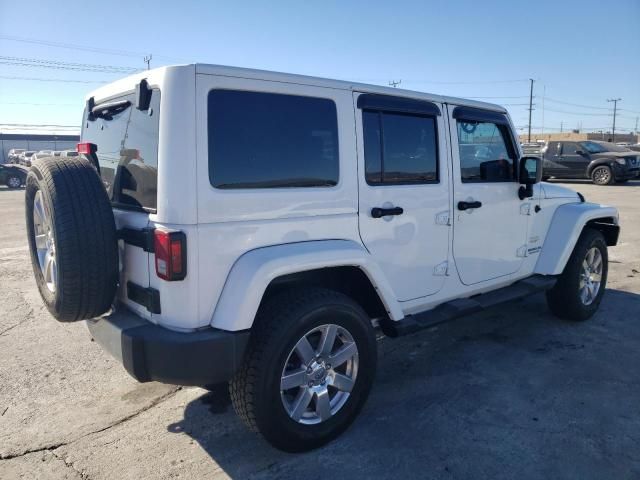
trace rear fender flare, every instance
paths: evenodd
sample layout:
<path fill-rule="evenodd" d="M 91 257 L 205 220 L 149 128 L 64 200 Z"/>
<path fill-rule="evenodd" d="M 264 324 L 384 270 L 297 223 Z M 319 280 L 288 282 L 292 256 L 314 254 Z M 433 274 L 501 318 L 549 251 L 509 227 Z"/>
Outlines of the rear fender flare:
<path fill-rule="evenodd" d="M 327 240 L 325 241 L 313 241 L 279 245 L 259 248 L 245 253 L 234 264 L 228 276 L 211 320 L 212 327 L 230 331 L 237 331 L 251 328 L 265 291 L 273 280 L 284 275 L 325 268 L 345 266 L 354 266 L 360 268 L 366 275 L 376 290 L 391 320 L 401 320 L 404 315 L 394 295 L 390 285 L 379 266 L 362 246 L 353 241 L 343 240 Z"/>

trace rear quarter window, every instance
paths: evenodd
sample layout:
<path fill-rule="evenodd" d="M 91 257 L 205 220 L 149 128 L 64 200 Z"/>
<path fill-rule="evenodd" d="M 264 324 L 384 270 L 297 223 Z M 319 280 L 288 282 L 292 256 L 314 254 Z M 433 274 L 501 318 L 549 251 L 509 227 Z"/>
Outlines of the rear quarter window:
<path fill-rule="evenodd" d="M 208 142 L 209 178 L 212 186 L 222 189 L 312 187 L 330 187 L 338 184 L 339 174 L 338 134 L 336 106 L 332 100 L 320 98 L 257 92 L 225 90 L 212 90 L 208 96 Z"/>
<path fill-rule="evenodd" d="M 133 93 L 109 101 L 129 100 L 132 104 L 127 108 L 114 114 L 107 118 L 98 118 L 90 121 L 86 111 L 83 123 L 82 141 L 96 144 L 101 176 L 109 197 L 115 206 L 155 211 L 157 207 L 158 145 L 160 106 L 160 90 L 153 89 L 149 109 L 144 112 L 135 108 L 135 99 Z"/>

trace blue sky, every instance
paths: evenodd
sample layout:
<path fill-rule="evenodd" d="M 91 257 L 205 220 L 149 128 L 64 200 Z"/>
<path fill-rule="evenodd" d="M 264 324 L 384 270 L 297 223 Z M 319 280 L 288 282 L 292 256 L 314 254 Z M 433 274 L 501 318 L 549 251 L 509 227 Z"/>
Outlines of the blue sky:
<path fill-rule="evenodd" d="M 389 80 L 402 80 L 402 88 L 467 97 L 478 97 L 507 106 L 517 127 L 526 127 L 529 87 L 528 78 L 535 78 L 533 128 L 538 132 L 544 121 L 545 132 L 576 128 L 597 129 L 610 126 L 612 118 L 606 98 L 622 97 L 617 128 L 633 130 L 640 112 L 640 0 L 594 1 L 405 1 L 386 2 L 329 0 L 321 2 L 285 1 L 211 1 L 207 2 L 123 1 L 56 1 L 0 0 L 0 124 L 38 124 L 79 125 L 84 95 L 100 83 L 68 83 L 43 80 L 112 81 L 123 74 L 6 65 L 7 57 L 142 68 L 145 53 L 153 53 L 152 67 L 194 61 L 274 70 L 387 85 Z M 53 42 L 98 50 L 89 51 L 46 45 Z M 15 38 L 42 41 L 46 44 L 19 41 Z M 119 51 L 120 55 L 105 53 L 101 50 Z"/>

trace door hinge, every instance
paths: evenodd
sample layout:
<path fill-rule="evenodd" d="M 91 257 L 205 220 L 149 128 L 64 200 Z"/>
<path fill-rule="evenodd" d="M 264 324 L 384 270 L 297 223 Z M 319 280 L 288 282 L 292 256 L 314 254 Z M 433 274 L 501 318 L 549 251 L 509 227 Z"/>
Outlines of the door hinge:
<path fill-rule="evenodd" d="M 118 238 L 123 240 L 125 243 L 142 248 L 145 252 L 154 253 L 154 233 L 155 229 L 153 228 L 134 229 L 126 227 L 118 230 Z"/>
<path fill-rule="evenodd" d="M 522 245 L 524 246 L 519 247 L 516 254 L 518 258 L 519 257 L 523 257 L 521 258 L 527 257 L 527 245 Z"/>
<path fill-rule="evenodd" d="M 144 287 L 129 281 L 127 284 L 127 298 L 145 307 L 150 313 L 157 314 L 161 313 L 160 295 L 159 291 L 150 287 Z"/>
<path fill-rule="evenodd" d="M 444 212 L 437 213 L 435 219 L 435 223 L 438 225 L 446 225 L 446 226 L 450 225 L 450 216 L 449 211 L 442 211 Z"/>
<path fill-rule="evenodd" d="M 444 261 L 434 267 L 433 274 L 435 276 L 448 276 L 448 261 Z"/>
<path fill-rule="evenodd" d="M 531 215 L 531 207 L 530 203 L 525 203 L 520 206 L 520 214 L 523 215 Z"/>

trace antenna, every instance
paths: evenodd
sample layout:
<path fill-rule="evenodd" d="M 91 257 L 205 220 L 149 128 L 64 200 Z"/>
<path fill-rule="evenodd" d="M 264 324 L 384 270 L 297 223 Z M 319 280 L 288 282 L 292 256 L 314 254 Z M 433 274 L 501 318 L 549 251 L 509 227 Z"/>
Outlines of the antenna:
<path fill-rule="evenodd" d="M 147 70 L 151 69 L 150 68 L 150 63 L 152 59 L 152 54 L 150 54 L 144 57 L 144 61 L 147 65 Z"/>

